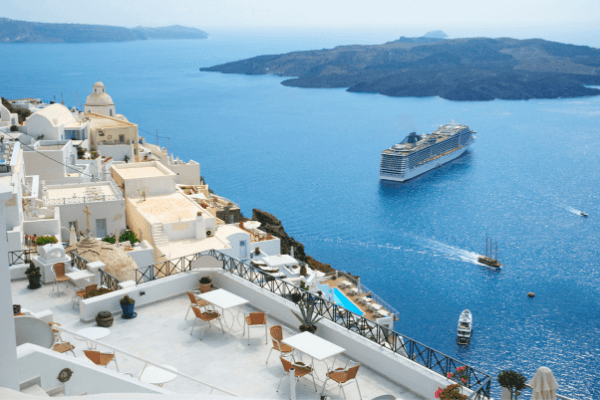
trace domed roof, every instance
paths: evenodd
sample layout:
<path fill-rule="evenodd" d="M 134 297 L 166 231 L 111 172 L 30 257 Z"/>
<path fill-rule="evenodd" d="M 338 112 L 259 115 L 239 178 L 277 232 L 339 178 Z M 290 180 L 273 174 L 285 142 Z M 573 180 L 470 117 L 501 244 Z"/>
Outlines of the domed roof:
<path fill-rule="evenodd" d="M 99 81 L 95 83 L 94 86 L 94 87 L 103 88 L 105 87 L 103 83 L 100 81 Z"/>
<path fill-rule="evenodd" d="M 106 266 L 105 271 L 120 280 L 121 282 L 129 280 L 135 280 L 135 270 L 138 268 L 135 262 L 122 248 L 110 243 L 94 239 L 90 240 L 84 239 L 73 245 L 68 247 L 64 250 L 67 254 L 72 251 L 85 259 L 89 262 L 102 261 Z"/>
<path fill-rule="evenodd" d="M 106 106 L 115 105 L 112 99 L 105 91 L 105 85 L 99 81 L 94 84 L 93 88 L 93 92 L 87 97 L 85 105 L 88 106 Z"/>

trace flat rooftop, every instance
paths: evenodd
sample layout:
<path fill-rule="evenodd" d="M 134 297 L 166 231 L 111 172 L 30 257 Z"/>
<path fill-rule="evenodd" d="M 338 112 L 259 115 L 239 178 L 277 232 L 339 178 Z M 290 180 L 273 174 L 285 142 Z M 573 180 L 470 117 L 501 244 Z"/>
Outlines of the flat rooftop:
<path fill-rule="evenodd" d="M 180 220 L 184 221 L 195 220 L 199 211 L 205 213 L 205 211 L 191 202 L 181 193 L 177 192 L 168 195 L 148 197 L 145 201 L 141 198 L 130 199 L 138 210 L 144 215 L 149 222 L 154 223 L 172 223 Z M 119 170 L 123 172 L 128 170 Z M 134 171 L 140 168 L 135 168 Z"/>
<path fill-rule="evenodd" d="M 118 193 L 109 183 L 106 182 L 100 183 L 76 185 L 65 185 L 47 186 L 46 188 L 45 195 L 46 199 L 50 200 L 67 198 L 100 196 L 105 195 L 109 196 L 118 194 L 121 195 L 120 190 Z"/>
<path fill-rule="evenodd" d="M 144 166 L 146 167 L 123 168 L 118 168 L 118 172 L 124 179 L 145 178 L 161 176 L 166 176 L 165 173 L 155 166 Z"/>
<path fill-rule="evenodd" d="M 36 150 L 40 151 L 49 150 L 61 150 L 67 145 L 65 144 L 61 144 L 59 145 L 44 145 L 38 146 Z"/>
<path fill-rule="evenodd" d="M 227 248 L 227 246 L 221 241 L 215 237 L 209 237 L 211 238 L 200 239 L 186 239 L 171 241 L 166 245 L 162 246 L 157 246 L 157 249 L 165 255 L 166 259 L 172 259 L 190 255 L 191 254 L 207 251 L 212 249 L 219 250 Z"/>
<path fill-rule="evenodd" d="M 143 307 L 136 307 L 137 319 L 124 320 L 117 314 L 109 334 L 103 342 L 162 365 L 172 366 L 181 372 L 247 398 L 278 399 L 289 400 L 289 379 L 283 381 L 280 390 L 276 391 L 282 375 L 282 366 L 275 351 L 267 358 L 272 347 L 271 343 L 265 344 L 264 330 L 253 328 L 250 333 L 250 346 L 241 331 L 230 332 L 226 327 L 224 335 L 218 323 L 205 332 L 203 339 L 199 341 L 202 329 L 197 322 L 192 336 L 190 332 L 194 320 L 191 314 L 184 320 L 190 302 L 186 293 Z M 96 326 L 95 322 L 85 324 L 79 320 L 79 309 L 71 307 L 71 299 L 74 293 L 72 284 L 64 294 L 61 284 L 61 294 L 52 291 L 52 284 L 47 284 L 36 290 L 27 290 L 28 280 L 12 281 L 13 302 L 33 312 L 49 309 L 53 312 L 54 320 L 67 329 L 75 331 Z M 400 400 L 422 400 L 422 398 L 362 365 L 357 376 L 363 399 L 372 399 L 378 396 L 388 394 Z M 165 389 L 181 394 L 207 395 L 210 390 L 206 387 L 181 377 L 163 385 Z M 316 379 L 317 393 L 310 377 L 302 377 L 296 385 L 297 398 L 319 400 L 323 383 Z M 135 376 L 142 370 L 143 363 L 116 352 L 120 372 L 130 372 Z M 86 360 L 83 350 L 87 348 L 85 342 L 75 339 L 64 332 L 61 337 L 75 345 L 77 359 Z M 348 400 L 360 400 L 355 383 L 343 387 Z M 344 398 L 338 387 L 329 385 L 324 394 L 336 400 Z M 325 377 L 326 369 L 324 362 L 315 361 L 316 378 Z M 334 366 L 342 367 L 349 358 L 340 354 Z M 232 313 L 224 312 L 226 325 L 232 325 Z M 282 323 L 268 316 L 268 327 Z M 257 311 L 249 305 L 241 308 L 245 312 Z M 115 364 L 110 362 L 109 369 L 115 371 Z M 217 390 L 212 395 L 222 395 Z M 304 362 L 311 362 L 305 355 Z M 284 332 L 285 338 L 291 334 Z M 98 350 L 103 351 L 102 346 L 98 346 Z"/>
<path fill-rule="evenodd" d="M 85 116 L 89 118 L 90 122 L 90 129 L 114 128 L 125 127 L 132 127 L 136 125 L 127 121 L 121 120 L 115 118 L 102 115 L 94 113 L 86 113 Z"/>

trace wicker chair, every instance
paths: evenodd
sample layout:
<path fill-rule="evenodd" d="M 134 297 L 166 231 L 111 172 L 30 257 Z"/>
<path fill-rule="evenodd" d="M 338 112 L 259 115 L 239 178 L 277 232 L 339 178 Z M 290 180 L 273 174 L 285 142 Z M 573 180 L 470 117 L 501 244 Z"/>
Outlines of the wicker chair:
<path fill-rule="evenodd" d="M 84 350 L 84 353 L 88 359 L 89 359 L 95 364 L 107 368 L 107 365 L 112 361 L 114 361 L 116 366 L 117 371 L 120 373 L 115 353 L 103 353 L 98 351 L 92 350 Z"/>
<path fill-rule="evenodd" d="M 62 342 L 56 342 L 53 346 L 53 350 L 58 352 L 60 353 L 64 353 L 69 351 L 76 357 L 75 353 L 74 352 L 75 346 L 70 343 L 65 341 L 60 341 Z"/>
<path fill-rule="evenodd" d="M 281 325 L 277 325 L 270 328 L 269 330 L 273 345 L 271 349 L 267 358 L 266 362 L 267 364 L 270 357 L 271 353 L 274 349 L 280 352 L 280 356 L 288 356 L 292 355 L 295 350 L 294 348 L 286 344 L 282 343 L 283 337 L 283 328 Z M 292 332 L 290 331 L 286 328 L 287 332 Z"/>
<path fill-rule="evenodd" d="M 192 308 L 196 317 L 193 324 L 190 335 L 192 335 L 195 324 L 198 319 L 202 321 L 207 322 L 210 329 L 211 325 L 211 321 L 218 319 L 222 329 L 222 332 L 225 333 L 223 327 L 221 315 L 218 312 L 214 311 L 202 312 L 198 306 L 192 304 Z M 207 329 L 203 329 L 200 339 L 201 341 L 204 334 Z"/>
<path fill-rule="evenodd" d="M 267 313 L 263 312 L 255 312 L 245 315 L 244 320 L 245 324 L 244 329 L 244 336 L 246 332 L 246 326 L 248 331 L 248 345 L 250 345 L 250 327 L 264 327 L 265 333 L 265 344 L 269 343 L 268 342 L 267 335 Z"/>
<path fill-rule="evenodd" d="M 61 331 L 57 329 L 54 328 L 54 325 L 59 326 L 61 326 L 61 324 L 56 322 L 48 322 L 48 323 L 52 329 L 53 330 L 55 342 L 62 342 Z"/>
<path fill-rule="evenodd" d="M 326 379 L 324 383 L 321 395 L 322 398 L 328 380 L 330 379 L 337 383 L 337 384 L 341 389 L 345 400 L 346 396 L 343 387 L 345 385 L 354 382 L 356 383 L 359 394 L 360 399 L 362 400 L 362 397 L 356 376 L 361 364 L 353 361 L 349 360 L 344 368 L 330 369 L 328 370 Z M 354 364 L 350 367 L 348 367 L 349 364 Z"/>
<path fill-rule="evenodd" d="M 186 321 L 189 314 L 190 309 L 195 305 L 201 308 L 205 308 L 211 305 L 212 304 L 207 301 L 202 299 L 196 299 L 195 295 L 192 292 L 188 291 L 187 292 L 190 300 L 190 304 L 186 313 L 185 319 Z"/>
<path fill-rule="evenodd" d="M 71 308 L 74 308 L 75 302 L 78 302 L 85 298 L 86 296 L 92 292 L 97 289 L 97 284 L 90 284 L 92 285 L 88 285 L 82 290 L 76 291 L 74 296 L 73 297 L 73 307 Z"/>
<path fill-rule="evenodd" d="M 297 362 L 293 359 L 291 361 L 281 357 L 280 358 L 284 370 L 278 386 L 277 391 L 278 393 L 282 381 L 285 375 L 289 376 L 291 371 L 289 370 L 294 367 L 294 376 L 298 382 L 299 378 L 310 374 L 312 377 L 316 393 L 317 391 L 316 383 L 314 376 L 314 371 L 312 367 L 301 362 Z"/>
<path fill-rule="evenodd" d="M 57 263 L 52 266 L 52 269 L 55 275 L 55 278 L 53 291 L 54 291 L 55 287 L 60 295 L 60 291 L 58 285 L 59 282 L 68 282 L 69 278 L 65 275 L 65 264 L 63 263 Z"/>

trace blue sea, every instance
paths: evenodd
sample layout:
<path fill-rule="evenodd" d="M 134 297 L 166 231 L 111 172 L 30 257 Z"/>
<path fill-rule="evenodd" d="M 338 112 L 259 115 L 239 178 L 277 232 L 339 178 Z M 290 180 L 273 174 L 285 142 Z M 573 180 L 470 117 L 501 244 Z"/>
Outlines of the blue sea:
<path fill-rule="evenodd" d="M 202 175 L 217 193 L 239 203 L 248 217 L 256 207 L 269 212 L 281 219 L 288 233 L 305 244 L 307 253 L 321 261 L 361 276 L 362 282 L 398 309 L 402 317 L 395 327 L 401 333 L 492 374 L 513 367 L 531 378 L 539 366 L 550 366 L 559 382 L 561 394 L 578 399 L 600 399 L 600 248 L 600 97 L 520 101 L 454 102 L 436 98 L 395 98 L 372 94 L 349 93 L 342 89 L 302 89 L 281 86 L 281 77 L 228 75 L 199 72 L 199 68 L 264 54 L 333 47 L 340 44 L 382 43 L 395 38 L 376 33 L 369 37 L 343 35 L 243 33 L 214 34 L 207 40 L 77 44 L 0 44 L 0 51 L 6 56 L 1 66 L 0 95 L 9 98 L 36 97 L 83 104 L 95 81 L 103 81 L 119 112 L 140 126 L 140 133 L 153 143 L 158 129 L 159 143 L 184 160 L 193 159 L 201 163 Z M 477 140 L 464 157 L 402 185 L 378 180 L 380 151 L 401 140 L 410 132 L 427 133 L 452 120 L 477 130 Z M 474 335 L 469 348 L 456 346 L 457 318 L 466 307 L 474 314 Z M 476 263 L 476 254 L 484 252 L 486 236 L 498 242 L 502 271 L 493 271 Z M 586 220 L 578 215 L 580 209 L 591 215 Z"/>

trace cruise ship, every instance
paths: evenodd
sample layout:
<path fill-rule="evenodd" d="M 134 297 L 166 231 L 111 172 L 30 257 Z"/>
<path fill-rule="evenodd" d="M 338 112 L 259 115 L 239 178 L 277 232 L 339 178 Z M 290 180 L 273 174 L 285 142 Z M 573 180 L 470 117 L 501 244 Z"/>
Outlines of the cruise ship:
<path fill-rule="evenodd" d="M 455 159 L 462 155 L 475 140 L 474 132 L 466 125 L 457 124 L 453 121 L 449 124 L 441 126 L 431 134 L 418 135 L 414 132 L 410 133 L 403 141 L 382 152 L 380 168 L 380 179 L 396 181 L 406 181 Z"/>

